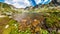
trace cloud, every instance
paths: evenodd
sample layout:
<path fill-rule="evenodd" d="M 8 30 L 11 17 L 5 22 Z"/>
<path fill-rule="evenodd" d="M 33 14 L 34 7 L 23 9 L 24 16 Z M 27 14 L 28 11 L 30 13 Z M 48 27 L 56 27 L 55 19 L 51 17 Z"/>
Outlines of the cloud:
<path fill-rule="evenodd" d="M 28 0 L 5 0 L 5 3 L 10 4 L 17 8 L 24 8 L 28 6 L 32 6 L 31 5 Z M 51 2 L 53 0 L 43 0 L 45 1 L 41 0 L 35 0 L 36 4 L 47 4 Z"/>
<path fill-rule="evenodd" d="M 25 8 L 27 6 L 19 4 L 18 3 L 14 3 L 13 6 L 17 8 Z"/>
<path fill-rule="evenodd" d="M 41 3 L 41 0 L 35 0 L 36 4 L 37 4 Z"/>
<path fill-rule="evenodd" d="M 30 4 L 28 0 L 5 0 L 5 3 L 10 4 L 17 8 L 24 8 L 28 6 L 30 6 Z"/>

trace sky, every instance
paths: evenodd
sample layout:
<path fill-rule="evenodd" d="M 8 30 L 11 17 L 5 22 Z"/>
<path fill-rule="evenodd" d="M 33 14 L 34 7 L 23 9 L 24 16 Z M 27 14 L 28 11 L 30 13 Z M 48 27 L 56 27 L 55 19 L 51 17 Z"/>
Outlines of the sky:
<path fill-rule="evenodd" d="M 4 2 L 5 3 L 10 4 L 17 8 L 24 8 L 28 6 L 32 6 L 31 5 L 28 0 L 0 0 L 0 2 Z M 37 1 L 37 4 L 39 3 L 39 0 L 38 1 L 36 0 L 34 1 Z"/>
<path fill-rule="evenodd" d="M 4 0 L 0 0 L 0 2 L 4 2 Z"/>
<path fill-rule="evenodd" d="M 5 3 L 10 4 L 17 8 L 24 8 L 28 6 L 31 6 L 28 0 L 0 0 L 0 2 L 1 2 Z"/>
<path fill-rule="evenodd" d="M 5 3 L 10 4 L 17 8 L 24 8 L 28 6 L 32 6 L 31 5 L 28 0 L 0 0 L 0 2 L 4 2 Z M 43 1 L 39 0 L 35 0 L 36 4 L 38 4 L 43 2 L 44 5 L 44 3 L 48 3 L 47 2 L 45 2 L 49 0 L 45 0 L 44 2 Z"/>

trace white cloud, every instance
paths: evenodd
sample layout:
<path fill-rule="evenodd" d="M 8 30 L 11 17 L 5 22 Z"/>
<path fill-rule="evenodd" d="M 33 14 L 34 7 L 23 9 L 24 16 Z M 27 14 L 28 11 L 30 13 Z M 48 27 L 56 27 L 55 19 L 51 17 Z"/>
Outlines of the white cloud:
<path fill-rule="evenodd" d="M 34 1 L 38 4 L 41 3 L 41 0 L 36 0 Z"/>
<path fill-rule="evenodd" d="M 10 4 L 17 8 L 25 8 L 26 6 L 30 6 L 29 1 L 27 0 L 5 0 L 5 3 Z"/>
<path fill-rule="evenodd" d="M 16 3 L 15 3 L 11 5 L 15 6 L 13 7 L 20 8 L 25 8 L 27 6 L 23 5 Z"/>
<path fill-rule="evenodd" d="M 5 3 L 13 5 L 14 7 L 16 7 L 16 8 L 25 8 L 26 6 L 31 6 L 28 0 L 5 0 Z M 47 2 L 47 4 L 51 2 L 51 0 L 50 1 L 49 0 L 44 0 L 43 2 L 42 0 L 35 0 L 35 1 L 37 4 L 46 4 L 46 2 Z M 48 2 L 47 2 L 48 1 Z"/>
<path fill-rule="evenodd" d="M 6 0 L 5 1 L 5 3 L 10 4 L 11 4 L 10 1 Z"/>

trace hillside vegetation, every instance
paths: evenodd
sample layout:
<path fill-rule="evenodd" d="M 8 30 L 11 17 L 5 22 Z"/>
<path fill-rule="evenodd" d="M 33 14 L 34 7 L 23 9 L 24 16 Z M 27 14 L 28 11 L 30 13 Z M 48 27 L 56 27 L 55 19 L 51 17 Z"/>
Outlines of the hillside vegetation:
<path fill-rule="evenodd" d="M 57 7 L 53 6 L 54 7 L 47 5 L 43 5 L 43 7 L 41 6 L 37 7 L 39 8 L 34 8 L 33 10 L 33 7 L 29 7 L 24 9 L 23 8 L 19 8 L 19 9 L 14 7 L 11 5 L 4 3 L 0 3 L 0 34 L 60 34 L 60 7 L 58 5 Z"/>

